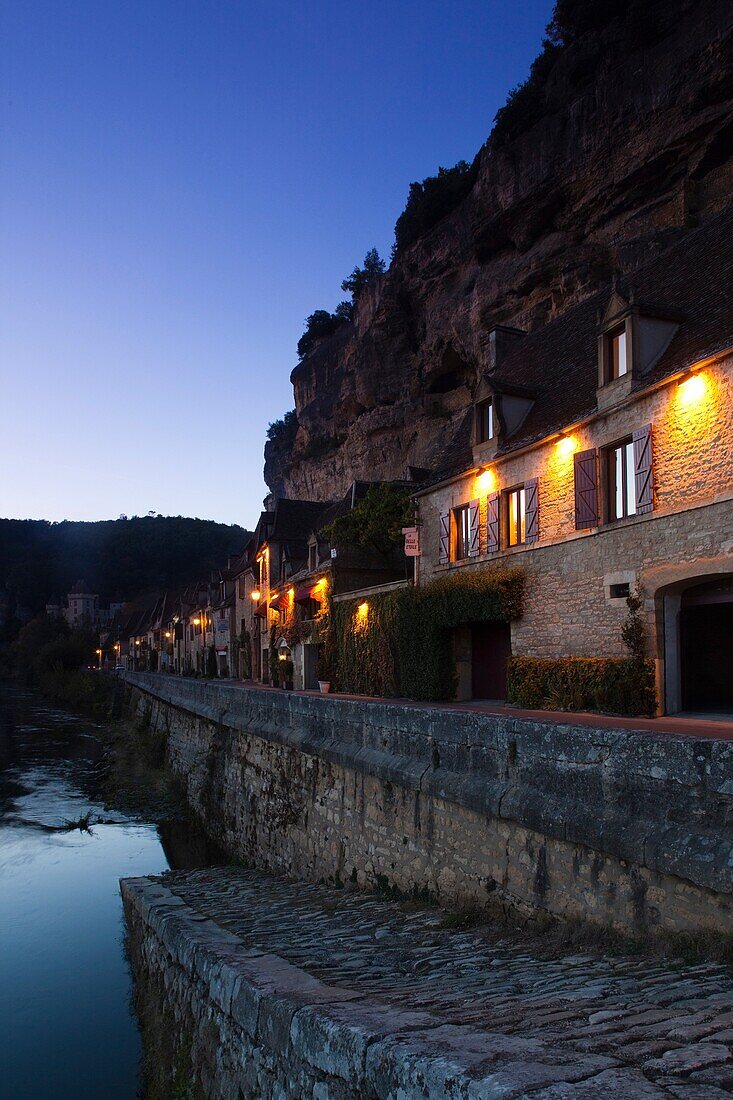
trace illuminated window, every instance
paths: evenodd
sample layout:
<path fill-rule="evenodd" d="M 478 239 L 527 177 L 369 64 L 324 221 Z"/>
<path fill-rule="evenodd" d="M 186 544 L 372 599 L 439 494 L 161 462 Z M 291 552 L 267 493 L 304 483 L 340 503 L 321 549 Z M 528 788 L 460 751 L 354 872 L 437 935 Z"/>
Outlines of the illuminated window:
<path fill-rule="evenodd" d="M 493 438 L 494 434 L 494 408 L 492 400 L 488 400 L 476 406 L 477 428 L 477 443 L 485 442 Z"/>
<path fill-rule="evenodd" d="M 606 382 L 610 382 L 619 379 L 628 373 L 627 342 L 625 325 L 620 327 L 607 335 L 608 344 Z"/>
<path fill-rule="evenodd" d="M 509 546 L 521 545 L 525 542 L 526 532 L 526 499 L 525 488 L 521 486 L 509 491 L 506 495 L 507 507 L 507 542 Z"/>
<path fill-rule="evenodd" d="M 470 507 L 467 505 L 454 510 L 454 560 L 462 560 L 468 557 L 470 542 Z"/>
<path fill-rule="evenodd" d="M 634 463 L 634 447 L 631 439 L 626 439 L 606 449 L 606 463 L 608 494 L 607 503 L 607 521 L 613 522 L 636 514 L 635 470 Z"/>

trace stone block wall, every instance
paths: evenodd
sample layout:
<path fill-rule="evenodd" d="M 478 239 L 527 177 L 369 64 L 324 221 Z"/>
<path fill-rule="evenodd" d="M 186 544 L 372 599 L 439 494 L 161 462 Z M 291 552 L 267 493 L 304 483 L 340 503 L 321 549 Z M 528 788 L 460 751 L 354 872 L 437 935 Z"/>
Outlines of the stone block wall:
<path fill-rule="evenodd" d="M 525 911 L 540 908 L 563 917 L 588 919 L 626 929 L 733 929 L 733 744 L 563 725 L 435 708 L 304 695 L 137 673 L 128 675 L 134 709 L 167 738 L 169 765 L 186 780 L 188 796 L 212 838 L 234 857 L 295 878 L 353 883 L 365 889 L 394 889 L 454 907 L 484 907 L 500 902 Z"/>
<path fill-rule="evenodd" d="M 521 566 L 527 570 L 526 610 L 523 618 L 512 625 L 512 649 L 515 654 L 544 657 L 625 655 L 619 631 L 626 611 L 625 600 L 609 598 L 610 584 L 626 582 L 643 584 L 647 595 L 650 654 L 661 658 L 660 613 L 654 603 L 659 584 L 657 574 L 673 565 L 687 570 L 690 577 L 733 571 L 733 465 L 730 454 L 733 437 L 733 361 L 730 357 L 701 371 L 702 392 L 693 400 L 686 399 L 684 386 L 670 383 L 639 399 L 615 407 L 573 431 L 570 439 L 548 443 L 496 462 L 484 473 L 467 475 L 420 498 L 421 546 L 420 583 L 456 570 L 488 569 L 496 562 Z M 654 471 L 654 512 L 578 533 L 574 526 L 574 452 L 605 447 L 651 422 Z M 539 480 L 539 543 L 486 553 L 486 503 L 488 494 L 505 490 L 536 476 Z M 481 557 L 445 566 L 438 564 L 440 514 L 475 499 L 481 502 Z"/>

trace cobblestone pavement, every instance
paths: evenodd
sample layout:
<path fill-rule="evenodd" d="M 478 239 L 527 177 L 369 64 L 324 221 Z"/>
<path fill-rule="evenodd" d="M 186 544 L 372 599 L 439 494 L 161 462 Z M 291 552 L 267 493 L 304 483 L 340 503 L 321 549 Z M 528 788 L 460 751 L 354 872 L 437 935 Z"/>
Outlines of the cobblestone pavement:
<path fill-rule="evenodd" d="M 445 928 L 445 916 L 436 910 L 414 910 L 368 895 L 302 883 L 296 884 L 254 871 L 220 868 L 194 872 L 174 872 L 164 876 L 165 885 L 192 908 L 238 936 L 245 946 L 277 955 L 329 985 L 354 990 L 391 1005 L 430 1014 L 438 1025 L 429 1034 L 439 1044 L 441 1028 L 455 1040 L 455 1026 L 463 1028 L 468 1047 L 474 1042 L 477 1065 L 496 1062 L 496 1096 L 531 1096 L 537 1100 L 583 1100 L 613 1092 L 616 1100 L 673 1097 L 682 1100 L 712 1100 L 733 1095 L 733 973 L 719 964 L 688 965 L 641 957 L 597 957 L 584 953 L 549 959 L 531 955 L 514 939 L 485 927 L 465 932 Z"/>

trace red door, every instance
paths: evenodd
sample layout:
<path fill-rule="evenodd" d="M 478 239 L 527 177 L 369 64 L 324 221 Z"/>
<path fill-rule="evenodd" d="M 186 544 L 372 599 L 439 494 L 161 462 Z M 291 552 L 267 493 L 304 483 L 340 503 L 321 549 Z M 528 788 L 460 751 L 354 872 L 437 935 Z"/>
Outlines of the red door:
<path fill-rule="evenodd" d="M 510 625 L 506 623 L 482 623 L 472 625 L 472 698 L 477 699 L 500 700 L 506 699 L 506 662 L 511 653 Z"/>

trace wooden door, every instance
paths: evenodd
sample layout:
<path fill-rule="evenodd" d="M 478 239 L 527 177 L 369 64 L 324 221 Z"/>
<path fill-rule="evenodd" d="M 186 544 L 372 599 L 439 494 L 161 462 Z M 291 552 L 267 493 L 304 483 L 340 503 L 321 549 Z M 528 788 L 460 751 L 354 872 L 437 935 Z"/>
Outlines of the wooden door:
<path fill-rule="evenodd" d="M 506 623 L 482 623 L 472 625 L 472 695 L 473 699 L 502 700 L 506 699 L 506 662 L 511 653 L 510 625 Z"/>

